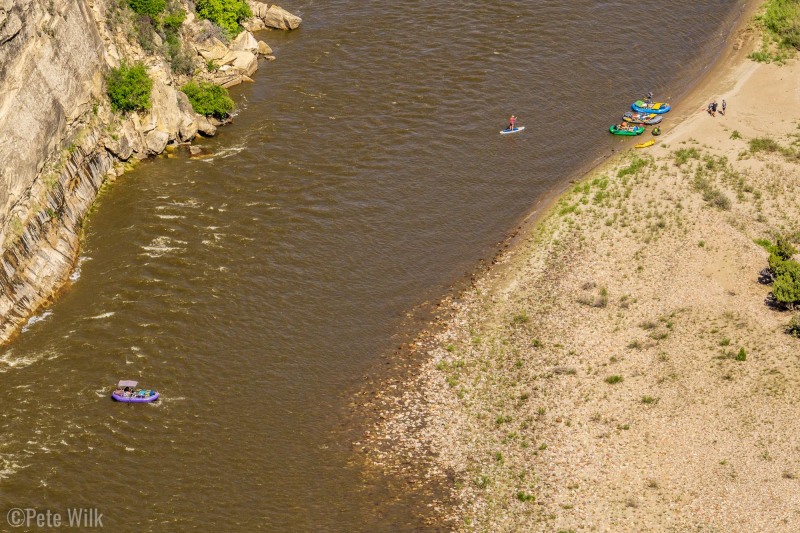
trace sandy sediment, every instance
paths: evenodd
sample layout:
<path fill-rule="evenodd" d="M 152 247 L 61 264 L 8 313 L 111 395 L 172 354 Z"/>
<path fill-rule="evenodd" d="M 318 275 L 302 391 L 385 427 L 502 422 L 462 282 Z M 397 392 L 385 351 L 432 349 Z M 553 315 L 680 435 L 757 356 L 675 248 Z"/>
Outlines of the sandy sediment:
<path fill-rule="evenodd" d="M 757 41 L 751 27 L 739 30 L 713 74 L 679 105 L 652 149 L 627 151 L 589 174 L 562 196 L 468 291 L 448 301 L 438 332 L 418 343 L 430 356 L 399 396 L 385 402 L 369 453 L 386 468 L 404 469 L 390 456 L 424 460 L 432 477 L 450 476 L 457 506 L 444 512 L 455 529 L 491 531 L 800 531 L 800 341 L 784 333 L 791 314 L 765 305 L 771 287 L 759 283 L 759 272 L 767 266 L 767 252 L 753 240 L 800 234 L 800 170 L 798 117 L 786 111 L 800 109 L 800 64 L 758 64 L 745 59 Z M 727 114 L 711 117 L 704 109 L 710 100 L 727 101 Z M 770 138 L 785 150 L 752 150 L 750 140 Z M 673 129 L 673 116 L 683 117 Z"/>

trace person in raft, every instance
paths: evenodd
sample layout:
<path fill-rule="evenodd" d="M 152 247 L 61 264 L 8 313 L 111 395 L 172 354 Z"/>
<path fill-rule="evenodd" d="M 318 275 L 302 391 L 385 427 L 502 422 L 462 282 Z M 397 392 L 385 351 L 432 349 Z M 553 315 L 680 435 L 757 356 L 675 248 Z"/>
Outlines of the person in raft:
<path fill-rule="evenodd" d="M 648 106 L 652 105 L 653 94 L 652 92 L 648 92 L 644 101 L 647 106 Z"/>
<path fill-rule="evenodd" d="M 509 124 L 507 128 L 507 130 L 512 131 L 516 128 L 516 116 L 512 114 L 509 120 Z"/>

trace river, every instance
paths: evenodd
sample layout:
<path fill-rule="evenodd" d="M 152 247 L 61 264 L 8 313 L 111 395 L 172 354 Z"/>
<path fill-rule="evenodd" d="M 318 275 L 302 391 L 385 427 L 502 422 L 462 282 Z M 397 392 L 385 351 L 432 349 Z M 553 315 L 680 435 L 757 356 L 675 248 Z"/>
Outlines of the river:
<path fill-rule="evenodd" d="M 392 480 L 365 474 L 341 430 L 351 392 L 375 370 L 377 359 L 393 351 L 406 314 L 424 301 L 435 301 L 466 272 L 470 272 L 547 192 L 562 185 L 577 171 L 627 143 L 606 132 L 635 99 L 652 90 L 658 99 L 679 99 L 713 62 L 739 13 L 742 1 L 727 0 L 645 3 L 626 0 L 463 2 L 426 1 L 390 2 L 296 0 L 284 7 L 304 17 L 302 29 L 291 33 L 270 32 L 259 35 L 273 47 L 278 61 L 262 64 L 253 82 L 232 90 L 239 107 L 234 124 L 199 144 L 206 156 L 192 159 L 185 150 L 143 163 L 104 189 L 90 216 L 75 281 L 0 354 L 0 505 L 66 513 L 67 508 L 97 508 L 107 528 L 143 531 L 395 531 L 422 528 L 429 509 Z M 109 401 L 110 387 L 120 379 L 136 379 L 164 395 L 158 404 L 131 406 Z M 526 131 L 512 136 L 498 135 L 513 112 Z"/>

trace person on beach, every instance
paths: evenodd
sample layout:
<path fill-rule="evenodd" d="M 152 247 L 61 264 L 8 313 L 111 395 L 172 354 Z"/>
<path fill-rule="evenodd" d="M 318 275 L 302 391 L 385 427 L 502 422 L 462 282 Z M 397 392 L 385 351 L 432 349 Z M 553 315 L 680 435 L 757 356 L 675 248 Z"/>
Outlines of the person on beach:
<path fill-rule="evenodd" d="M 712 112 L 713 112 L 712 116 L 716 116 L 715 115 L 717 111 L 718 105 L 715 99 L 712 103 Z"/>
<path fill-rule="evenodd" d="M 509 120 L 509 124 L 507 128 L 507 130 L 512 131 L 515 129 L 516 120 L 516 116 L 512 114 Z"/>
<path fill-rule="evenodd" d="M 724 115 L 725 115 L 726 111 L 726 102 L 723 98 L 721 106 L 721 114 Z"/>
<path fill-rule="evenodd" d="M 715 116 L 715 106 L 713 102 L 711 103 L 709 103 L 707 110 L 707 111 L 712 117 Z"/>

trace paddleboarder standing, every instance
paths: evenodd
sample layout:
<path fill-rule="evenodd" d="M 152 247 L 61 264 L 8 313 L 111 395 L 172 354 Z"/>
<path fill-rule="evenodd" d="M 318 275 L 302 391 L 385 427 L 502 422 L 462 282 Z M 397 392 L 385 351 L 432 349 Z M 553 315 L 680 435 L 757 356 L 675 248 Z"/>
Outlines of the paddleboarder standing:
<path fill-rule="evenodd" d="M 509 125 L 507 129 L 511 131 L 513 131 L 515 128 L 516 120 L 516 116 L 512 114 L 509 120 Z"/>

